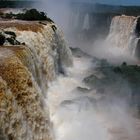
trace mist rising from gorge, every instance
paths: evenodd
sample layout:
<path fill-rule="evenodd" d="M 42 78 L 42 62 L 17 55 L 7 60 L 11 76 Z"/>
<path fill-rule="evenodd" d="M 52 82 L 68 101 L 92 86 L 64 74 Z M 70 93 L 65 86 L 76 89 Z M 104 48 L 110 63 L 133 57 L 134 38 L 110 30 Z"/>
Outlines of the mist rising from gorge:
<path fill-rule="evenodd" d="M 79 47 L 80 48 L 91 55 L 96 56 L 102 59 L 103 58 L 107 58 L 111 61 L 113 56 L 114 58 L 113 59 L 115 63 L 117 62 L 121 63 L 125 61 L 133 63 L 135 60 L 135 58 L 130 58 L 129 54 L 126 50 L 123 55 L 122 53 L 123 53 L 120 48 L 116 48 L 112 46 L 109 46 L 109 44 L 104 42 L 106 39 L 109 33 L 112 19 L 116 15 L 121 15 L 122 10 L 118 7 L 108 6 L 101 5 L 95 4 L 98 1 L 91 1 L 93 0 L 85 1 L 81 0 L 77 1 L 69 0 L 66 1 L 62 0 L 59 1 L 55 0 L 46 0 L 48 1 L 42 0 L 43 1 L 39 4 L 35 6 L 40 9 L 46 11 L 46 12 L 50 18 L 51 17 L 62 30 L 63 30 L 64 34 L 69 46 L 75 47 Z M 101 1 L 101 3 L 110 4 L 111 4 L 108 0 L 108 2 L 104 1 Z M 115 10 L 112 12 L 119 12 L 116 14 L 111 14 L 112 10 Z M 124 4 L 128 4 L 123 1 L 121 2 Z M 118 6 L 120 2 L 121 1 L 118 1 Z M 114 1 L 115 5 L 116 1 Z M 100 3 L 99 0 L 98 3 Z"/>
<path fill-rule="evenodd" d="M 1 16 L 0 27 L 0 80 L 0 139 L 8 140 L 99 140 L 139 140 L 140 136 L 140 122 L 139 118 L 140 108 L 140 85 L 140 72 L 139 59 L 135 57 L 137 53 L 140 59 L 140 18 L 136 16 L 140 14 L 140 8 L 136 7 L 127 7 L 113 6 L 96 3 L 101 1 L 93 0 L 42 0 L 33 3 L 32 8 L 36 8 L 43 12 L 40 12 L 35 9 L 24 9 L 22 13 L 15 14 L 6 9 L 10 14 L 5 13 Z M 114 4 L 118 4 L 123 1 L 117 0 L 113 0 Z M 107 1 L 111 5 L 111 0 Z M 9 9 L 13 12 L 13 9 Z M 9 20 L 9 14 L 11 17 Z"/>
<path fill-rule="evenodd" d="M 98 140 L 123 139 L 124 137 L 128 140 L 134 139 L 138 140 L 138 135 L 137 122 L 133 116 L 136 110 L 132 110 L 130 106 L 133 94 L 134 94 L 128 81 L 121 72 L 121 68 L 117 66 L 117 69 L 121 73 L 117 74 L 113 70 L 114 64 L 118 66 L 124 62 L 124 61 L 128 63 L 135 64 L 135 59 L 128 49 L 132 42 L 132 48 L 135 48 L 134 40 L 138 37 L 134 34 L 136 23 L 136 19 L 131 16 L 121 16 L 120 14 L 114 15 L 106 13 L 110 7 L 102 10 L 102 14 L 98 9 L 98 5 L 92 6 L 97 10 L 94 15 L 90 13 L 89 4 L 86 9 L 86 4 L 81 6 L 80 4 L 80 9 L 73 11 L 74 4 L 71 5 L 70 1 L 64 1 L 60 3 L 56 0 L 52 1 L 48 0 L 43 3 L 39 8 L 45 10 L 48 14 L 62 29 L 70 47 L 80 47 L 85 52 L 91 55 L 91 57 L 80 55 L 81 51 L 77 51 L 77 56 L 73 56 L 74 60 L 74 66 L 71 68 L 66 70 L 67 76 L 59 75 L 55 81 L 49 85 L 48 96 L 48 103 L 50 111 L 50 118 L 54 125 L 55 140 L 66 140 L 64 139 L 73 140 L 89 140 L 93 139 Z M 106 19 L 110 19 L 108 24 L 107 22 L 105 27 L 104 25 Z M 93 17 L 92 21 L 89 20 L 89 16 Z M 107 59 L 111 64 L 107 62 L 103 59 Z M 124 63 L 124 67 L 122 64 L 122 68 L 126 68 Z M 88 28 L 91 24 L 92 29 Z M 97 19 L 97 23 L 93 22 Z M 85 10 L 89 11 L 86 14 Z M 80 10 L 81 15 L 78 14 Z M 98 59 L 94 58 L 95 55 Z M 108 27 L 107 32 L 106 27 Z M 106 34 L 102 35 L 106 32 Z"/>

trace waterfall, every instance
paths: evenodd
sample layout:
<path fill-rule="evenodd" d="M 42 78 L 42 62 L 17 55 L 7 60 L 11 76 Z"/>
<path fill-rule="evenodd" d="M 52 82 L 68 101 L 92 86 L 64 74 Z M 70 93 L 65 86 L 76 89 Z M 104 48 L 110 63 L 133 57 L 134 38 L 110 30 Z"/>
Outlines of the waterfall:
<path fill-rule="evenodd" d="M 56 25 L 50 22 L 38 23 L 40 22 L 30 22 L 14 20 L 9 21 L 0 21 L 0 32 L 4 39 L 4 44 L 0 48 L 0 106 L 0 138 L 2 133 L 2 139 L 15 140 L 51 140 L 53 136 L 52 131 L 51 132 L 52 127 L 49 116 L 49 112 L 48 107 L 44 100 L 47 96 L 48 84 L 50 81 L 55 80 L 56 76 L 60 73 L 65 74 L 65 68 L 72 65 L 72 54 L 65 41 L 63 35 L 56 26 Z"/>
<path fill-rule="evenodd" d="M 3 111 L 4 110 L 1 114 L 1 126 L 3 129 L 4 134 L 8 137 L 8 139 L 23 139 L 32 140 L 30 139 L 38 140 L 49 139 L 49 128 L 48 130 L 49 122 L 49 118 L 46 113 L 47 113 L 43 108 L 43 100 L 41 94 L 41 92 L 38 86 L 31 73 L 30 73 L 25 65 L 23 65 L 22 61 L 17 57 L 15 51 L 12 51 L 6 47 L 1 47 L 0 50 L 0 75 L 2 79 L 1 84 L 3 79 L 5 81 L 4 82 L 1 86 L 1 94 L 2 92 L 1 97 L 1 102 L 0 107 Z M 18 46 L 17 49 L 19 49 Z"/>
<path fill-rule="evenodd" d="M 83 26 L 84 31 L 85 30 L 89 30 L 90 29 L 89 16 L 88 14 L 87 14 L 84 19 Z"/>
<path fill-rule="evenodd" d="M 126 52 L 128 49 L 131 54 L 133 53 L 135 48 L 136 48 L 136 44 L 135 41 L 137 37 L 136 34 L 136 27 L 138 18 L 137 17 L 129 16 L 121 15 L 123 16 L 115 16 L 112 20 L 109 34 L 106 40 L 106 41 L 110 47 L 112 47 L 121 48 L 123 52 L 124 49 Z"/>
<path fill-rule="evenodd" d="M 24 22 L 20 24 L 20 23 L 14 21 L 12 22 L 7 23 L 2 22 L 1 25 L 2 26 L 6 26 L 4 30 L 5 31 L 10 31 L 15 32 L 17 36 L 16 39 L 20 42 L 28 46 L 29 48 L 32 52 L 36 60 L 37 62 L 38 60 L 39 69 L 43 75 L 41 78 L 42 79 L 43 77 L 43 81 L 46 81 L 44 87 L 47 87 L 47 81 L 49 81 L 55 79 L 57 71 L 56 67 L 62 67 L 64 68 L 65 66 L 72 65 L 72 55 L 67 46 L 62 34 L 59 30 L 54 31 L 54 28 L 52 28 L 56 26 L 51 23 L 46 23 L 46 25 L 40 24 L 36 22 L 34 23 L 30 23 Z M 60 60 L 62 63 L 60 66 L 60 62 L 56 62 Z"/>
<path fill-rule="evenodd" d="M 132 92 L 129 84 L 124 75 L 124 77 L 117 74 L 112 71 L 114 66 L 109 64 L 106 60 L 100 60 L 91 56 L 87 55 L 78 49 L 73 49 L 75 55 L 73 55 L 73 67 L 67 68 L 67 76 L 61 75 L 57 76 L 57 79 L 49 84 L 48 95 L 46 102 L 48 105 L 50 112 L 50 117 L 54 130 L 55 140 L 120 140 L 124 139 L 129 140 L 139 140 L 140 122 L 137 118 L 134 117 L 130 110 L 129 103 L 131 96 Z M 135 48 L 135 42 L 137 38 L 135 32 L 137 21 L 136 17 L 118 16 L 114 17 L 112 22 L 110 32 L 105 42 L 109 45 L 112 50 L 114 47 L 119 48 L 124 54 L 123 50 L 129 50 L 132 54 L 131 50 Z M 120 69 L 120 73 L 124 73 Z"/>

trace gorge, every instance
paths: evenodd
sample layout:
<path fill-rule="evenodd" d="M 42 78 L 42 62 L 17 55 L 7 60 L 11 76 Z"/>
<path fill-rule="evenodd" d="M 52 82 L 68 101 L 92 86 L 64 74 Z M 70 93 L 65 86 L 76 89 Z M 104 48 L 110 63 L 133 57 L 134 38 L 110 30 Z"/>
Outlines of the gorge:
<path fill-rule="evenodd" d="M 139 140 L 140 136 L 140 89 L 139 85 L 140 81 L 140 68 L 139 64 L 140 50 L 140 20 L 138 15 L 112 15 L 108 30 L 100 41 L 95 34 L 95 39 L 92 35 L 94 31 L 99 30 L 93 27 L 92 34 L 88 34 L 93 41 L 92 48 L 87 46 L 83 49 L 74 46 L 70 47 L 66 41 L 62 31 L 59 28 L 51 19 L 46 16 L 44 12 L 40 12 L 35 9 L 26 10 L 18 9 L 1 9 L 0 12 L 0 140 Z M 88 29 L 85 23 L 84 28 Z M 86 35 L 81 33 L 82 37 Z M 101 30 L 104 31 L 103 27 Z"/>

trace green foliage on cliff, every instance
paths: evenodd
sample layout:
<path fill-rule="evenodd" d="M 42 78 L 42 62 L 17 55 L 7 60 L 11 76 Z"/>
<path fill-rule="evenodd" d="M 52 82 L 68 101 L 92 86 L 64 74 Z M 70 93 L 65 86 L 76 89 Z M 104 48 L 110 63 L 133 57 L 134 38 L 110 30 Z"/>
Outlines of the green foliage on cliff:
<path fill-rule="evenodd" d="M 16 19 L 27 20 L 33 20 L 31 21 L 36 20 L 46 20 L 51 22 L 53 21 L 49 18 L 47 16 L 44 12 L 40 12 L 35 9 L 31 9 L 29 10 L 28 10 L 24 13 L 20 13 L 16 15 L 15 16 Z"/>
<path fill-rule="evenodd" d="M 41 21 L 44 20 L 42 21 L 54 22 L 49 18 L 47 17 L 46 13 L 42 12 L 37 11 L 39 10 L 34 9 L 31 9 L 27 10 L 25 12 L 16 14 L 12 13 L 12 12 L 4 14 L 5 13 L 1 14 L 0 13 L 0 17 L 6 19 L 17 19 L 22 20 L 33 21 L 37 21 L 37 20 Z"/>

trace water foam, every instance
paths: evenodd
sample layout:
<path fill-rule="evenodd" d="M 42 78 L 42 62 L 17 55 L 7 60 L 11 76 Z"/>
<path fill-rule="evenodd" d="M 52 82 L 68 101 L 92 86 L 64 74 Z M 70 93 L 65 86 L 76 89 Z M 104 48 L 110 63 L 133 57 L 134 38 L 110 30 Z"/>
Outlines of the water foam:
<path fill-rule="evenodd" d="M 128 140 L 132 140 L 134 136 L 136 140 L 139 139 L 135 137 L 139 134 L 138 133 L 135 123 L 137 122 L 128 111 L 128 108 L 125 102 L 117 100 L 113 102 L 109 100 L 103 100 L 102 102 L 102 97 L 107 95 L 98 95 L 97 91 L 93 89 L 93 90 L 88 93 L 81 93 L 75 88 L 79 87 L 88 88 L 82 83 L 82 79 L 87 76 L 90 72 L 90 70 L 94 71 L 94 67 L 92 63 L 92 59 L 83 57 L 82 58 L 74 57 L 74 67 L 67 69 L 68 76 L 59 76 L 56 81 L 50 84 L 48 92 L 48 99 L 46 99 L 50 110 L 50 118 L 53 124 L 54 130 L 55 140 L 113 140 L 118 140 L 126 138 Z"/>

